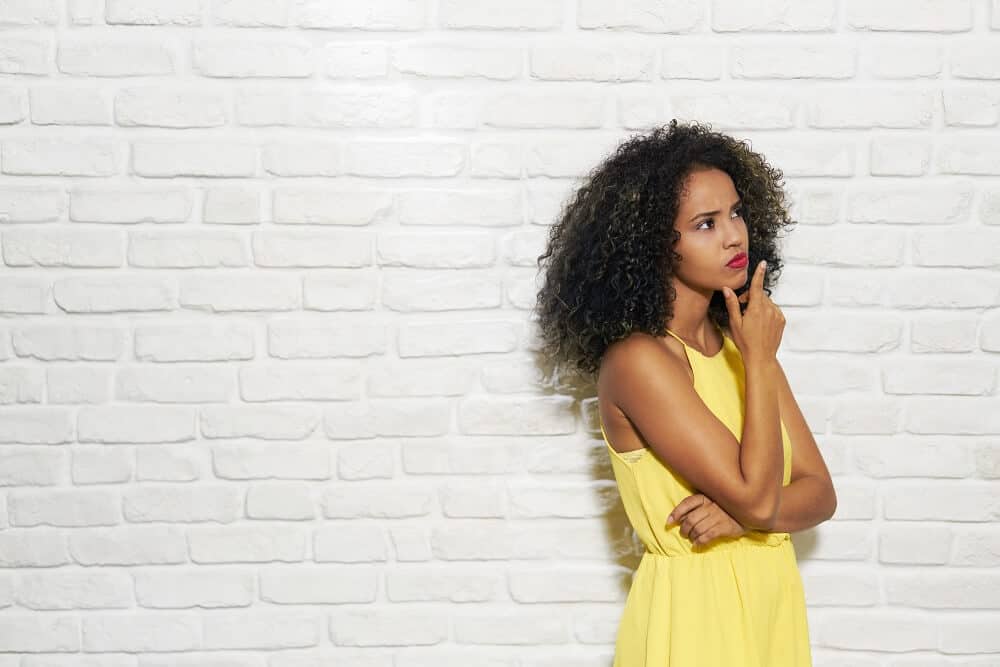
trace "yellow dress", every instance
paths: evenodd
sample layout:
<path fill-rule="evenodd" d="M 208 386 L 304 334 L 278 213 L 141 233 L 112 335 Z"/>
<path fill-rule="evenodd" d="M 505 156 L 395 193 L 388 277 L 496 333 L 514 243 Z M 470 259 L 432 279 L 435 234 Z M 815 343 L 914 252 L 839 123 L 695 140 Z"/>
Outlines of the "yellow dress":
<path fill-rule="evenodd" d="M 634 574 L 617 630 L 613 667 L 812 667 L 805 598 L 794 548 L 788 532 L 750 531 L 740 538 L 719 538 L 698 546 L 682 535 L 678 523 L 665 524 L 667 516 L 684 498 L 698 491 L 647 448 L 622 454 L 612 449 L 602 422 L 601 427 L 626 515 L 646 549 Z M 723 334 L 723 348 L 710 357 L 689 346 L 673 332 L 668 332 L 683 343 L 694 374 L 694 388 L 708 407 L 740 441 L 745 411 L 745 381 L 742 357 L 735 343 Z M 781 427 L 784 459 L 783 486 L 790 484 L 792 447 L 783 421 Z"/>

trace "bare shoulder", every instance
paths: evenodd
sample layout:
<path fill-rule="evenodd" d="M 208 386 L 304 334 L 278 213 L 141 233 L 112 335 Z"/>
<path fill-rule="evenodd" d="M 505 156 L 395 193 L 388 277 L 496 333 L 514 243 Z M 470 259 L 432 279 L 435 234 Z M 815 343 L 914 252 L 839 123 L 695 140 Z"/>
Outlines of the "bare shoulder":
<path fill-rule="evenodd" d="M 667 363 L 684 370 L 693 384 L 694 376 L 683 344 L 669 335 L 659 338 L 644 332 L 634 332 L 624 339 L 616 342 L 608 349 L 602 362 L 602 374 L 606 363 L 610 375 L 620 376 L 622 372 L 639 366 L 646 367 L 650 364 Z"/>
<path fill-rule="evenodd" d="M 690 369 L 683 359 L 684 351 L 671 349 L 670 342 L 643 332 L 634 332 L 625 338 L 615 342 L 607 349 L 601 361 L 597 383 L 599 406 L 602 420 L 609 432 L 616 431 L 621 441 L 621 433 L 630 434 L 634 431 L 623 409 L 623 397 L 632 396 L 644 383 L 636 382 L 638 374 L 659 373 L 666 368 L 663 377 L 677 377 L 676 370 L 686 371 L 690 377 Z M 618 428 L 619 424 L 626 428 Z"/>
<path fill-rule="evenodd" d="M 674 364 L 678 362 L 677 356 L 670 348 L 668 342 L 644 332 L 635 332 L 609 346 L 601 361 L 598 379 L 598 389 L 613 395 L 615 387 L 634 370 L 664 363 Z"/>

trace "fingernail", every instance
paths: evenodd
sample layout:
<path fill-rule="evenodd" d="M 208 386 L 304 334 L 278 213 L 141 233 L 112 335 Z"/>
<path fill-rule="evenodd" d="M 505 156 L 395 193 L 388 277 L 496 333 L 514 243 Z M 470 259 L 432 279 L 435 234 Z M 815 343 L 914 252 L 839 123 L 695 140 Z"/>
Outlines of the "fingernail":
<path fill-rule="evenodd" d="M 667 523 L 668 523 L 672 522 L 673 518 L 672 514 L 669 514 L 667 518 Z"/>

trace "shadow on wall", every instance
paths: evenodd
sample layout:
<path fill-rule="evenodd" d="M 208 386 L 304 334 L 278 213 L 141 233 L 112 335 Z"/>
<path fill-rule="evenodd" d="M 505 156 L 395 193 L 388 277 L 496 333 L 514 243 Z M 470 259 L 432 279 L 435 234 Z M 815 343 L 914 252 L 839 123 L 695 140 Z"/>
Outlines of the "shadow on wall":
<path fill-rule="evenodd" d="M 583 436 L 575 442 L 574 446 L 588 449 L 586 459 L 590 463 L 588 474 L 593 481 L 609 483 L 595 488 L 599 506 L 605 509 L 602 517 L 608 554 L 612 562 L 622 567 L 620 584 L 624 596 L 630 588 L 632 575 L 640 562 L 644 547 L 634 532 L 629 522 L 616 485 L 612 465 L 600 432 L 597 408 L 597 392 L 594 383 L 583 375 L 565 373 L 561 376 L 555 372 L 551 360 L 535 351 L 534 363 L 548 380 L 542 387 L 543 393 L 570 397 L 579 408 L 579 419 L 584 425 Z"/>

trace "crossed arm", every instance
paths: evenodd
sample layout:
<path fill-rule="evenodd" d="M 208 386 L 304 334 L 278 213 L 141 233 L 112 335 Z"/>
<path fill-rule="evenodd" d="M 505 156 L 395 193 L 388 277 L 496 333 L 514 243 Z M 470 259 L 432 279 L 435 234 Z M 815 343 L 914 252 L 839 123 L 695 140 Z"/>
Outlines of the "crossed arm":
<path fill-rule="evenodd" d="M 778 363 L 779 413 L 788 433 L 793 449 L 790 484 L 781 488 L 777 513 L 769 530 L 773 532 L 796 532 L 810 528 L 831 518 L 837 508 L 837 500 L 831 477 L 809 427 L 796 401 L 784 372 Z M 680 501 L 667 521 L 688 522 L 682 526 L 681 535 L 691 538 L 692 517 L 698 516 L 700 525 L 693 533 L 701 532 L 703 526 L 714 525 L 699 538 L 704 541 L 712 539 L 715 533 L 732 534 L 747 530 L 713 502 L 707 515 L 702 507 L 702 501 L 697 494 Z M 697 510 L 690 518 L 687 513 Z"/>
<path fill-rule="evenodd" d="M 837 500 L 831 477 L 809 427 L 796 401 L 784 372 L 779 363 L 779 412 L 788 432 L 793 448 L 791 476 L 789 486 L 782 487 L 777 515 L 771 528 L 772 532 L 794 532 L 810 528 L 831 518 L 837 508 Z"/>

